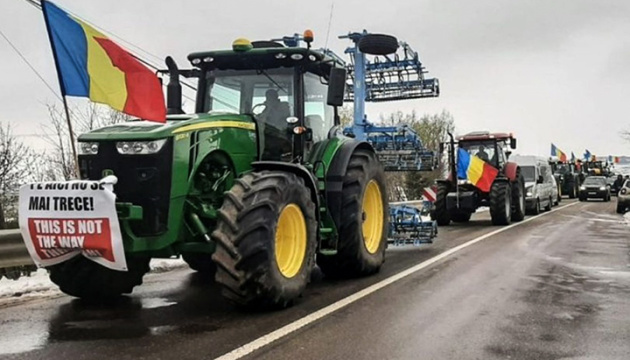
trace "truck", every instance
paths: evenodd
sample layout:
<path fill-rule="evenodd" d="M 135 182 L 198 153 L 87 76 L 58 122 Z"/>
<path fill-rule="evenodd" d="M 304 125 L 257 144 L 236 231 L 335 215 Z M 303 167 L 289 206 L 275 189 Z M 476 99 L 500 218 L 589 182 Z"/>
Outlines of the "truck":
<path fill-rule="evenodd" d="M 437 193 L 433 215 L 439 226 L 446 226 L 453 222 L 468 222 L 475 211 L 481 207 L 489 207 L 491 219 L 494 225 L 507 225 L 514 221 L 520 221 L 524 219 L 525 213 L 525 196 L 524 179 L 518 164 L 509 160 L 511 153 L 508 146 L 512 149 L 516 149 L 516 139 L 511 133 L 491 133 L 487 131 L 478 131 L 461 136 L 455 141 L 454 136 L 449 133 L 450 139 L 448 143 L 448 168 L 450 173 L 446 179 L 437 181 Z M 458 179 L 456 149 L 463 149 L 472 155 L 480 155 L 482 151 L 487 154 L 486 163 L 500 171 L 492 184 L 489 192 L 485 192 L 473 185 L 470 181 Z"/>
<path fill-rule="evenodd" d="M 114 188 L 118 218 L 122 234 L 128 271 L 112 271 L 80 255 L 49 268 L 51 280 L 66 294 L 85 299 L 105 299 L 132 292 L 149 269 L 149 259 L 181 256 L 195 270 L 215 277 L 225 297 L 241 306 L 272 308 L 289 306 L 303 293 L 316 264 L 327 277 L 357 277 L 376 273 L 383 263 L 389 228 L 388 196 L 383 167 L 370 143 L 343 135 L 337 108 L 343 104 L 347 74 L 344 62 L 325 51 L 312 49 L 313 33 L 306 31 L 291 42 L 235 40 L 229 49 L 190 53 L 190 69 L 180 69 L 172 58 L 166 58 L 167 70 L 160 72 L 170 78 L 167 87 L 167 122 L 162 124 L 139 119 L 94 130 L 78 136 L 80 179 L 97 180 L 113 175 L 119 180 Z M 182 109 L 182 90 L 180 77 L 197 80 L 194 114 L 186 114 Z"/>

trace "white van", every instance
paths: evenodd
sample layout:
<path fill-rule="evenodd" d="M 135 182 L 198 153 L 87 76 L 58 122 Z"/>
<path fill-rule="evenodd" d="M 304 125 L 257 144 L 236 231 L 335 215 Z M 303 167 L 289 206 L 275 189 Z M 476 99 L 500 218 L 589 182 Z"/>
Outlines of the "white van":
<path fill-rule="evenodd" d="M 527 156 L 518 155 L 510 157 L 510 161 L 516 162 L 519 166 L 525 181 L 526 201 L 526 208 L 529 214 L 539 214 L 542 208 L 546 210 L 550 210 L 557 200 L 557 195 L 553 193 L 556 186 L 551 168 L 546 158 L 535 156 Z"/>

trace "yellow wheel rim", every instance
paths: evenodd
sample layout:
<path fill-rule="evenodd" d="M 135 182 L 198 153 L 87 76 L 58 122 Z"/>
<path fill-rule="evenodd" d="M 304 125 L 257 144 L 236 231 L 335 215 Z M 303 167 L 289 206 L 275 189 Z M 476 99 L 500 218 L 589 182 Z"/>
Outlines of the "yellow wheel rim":
<path fill-rule="evenodd" d="M 275 257 L 278 268 L 282 275 L 288 278 L 292 278 L 298 273 L 302 266 L 306 255 L 307 239 L 306 222 L 300 207 L 292 203 L 285 206 L 281 212 L 278 221 L 275 238 Z"/>
<path fill-rule="evenodd" d="M 380 188 L 375 180 L 370 180 L 366 187 L 363 197 L 362 212 L 363 210 L 363 221 L 362 228 L 364 243 L 368 252 L 372 254 L 376 253 L 380 246 L 383 230 L 383 203 Z"/>

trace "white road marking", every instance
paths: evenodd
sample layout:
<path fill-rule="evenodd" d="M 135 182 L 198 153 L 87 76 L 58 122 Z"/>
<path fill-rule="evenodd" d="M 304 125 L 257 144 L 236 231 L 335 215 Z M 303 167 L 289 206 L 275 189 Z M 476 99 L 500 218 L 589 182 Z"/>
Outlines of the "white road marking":
<path fill-rule="evenodd" d="M 434 257 L 396 274 L 321 309 L 258 338 L 227 353 L 215 359 L 217 360 L 233 360 L 240 359 L 306 326 L 351 304 L 387 286 L 423 269 L 460 251 L 470 246 L 487 239 L 493 236 L 551 213 L 577 204 L 580 202 L 574 202 L 543 213 L 539 215 L 527 218 L 520 222 L 503 227 L 450 249 Z"/>

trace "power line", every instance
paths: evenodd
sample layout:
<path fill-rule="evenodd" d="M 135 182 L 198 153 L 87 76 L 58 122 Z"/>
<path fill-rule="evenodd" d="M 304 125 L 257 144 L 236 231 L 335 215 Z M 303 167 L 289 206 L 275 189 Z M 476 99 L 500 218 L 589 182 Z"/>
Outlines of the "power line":
<path fill-rule="evenodd" d="M 19 50 L 8 38 L 0 29 L 0 34 L 10 46 L 27 65 L 36 75 L 46 86 L 60 101 L 63 101 L 61 97 L 44 78 L 34 67 Z"/>

